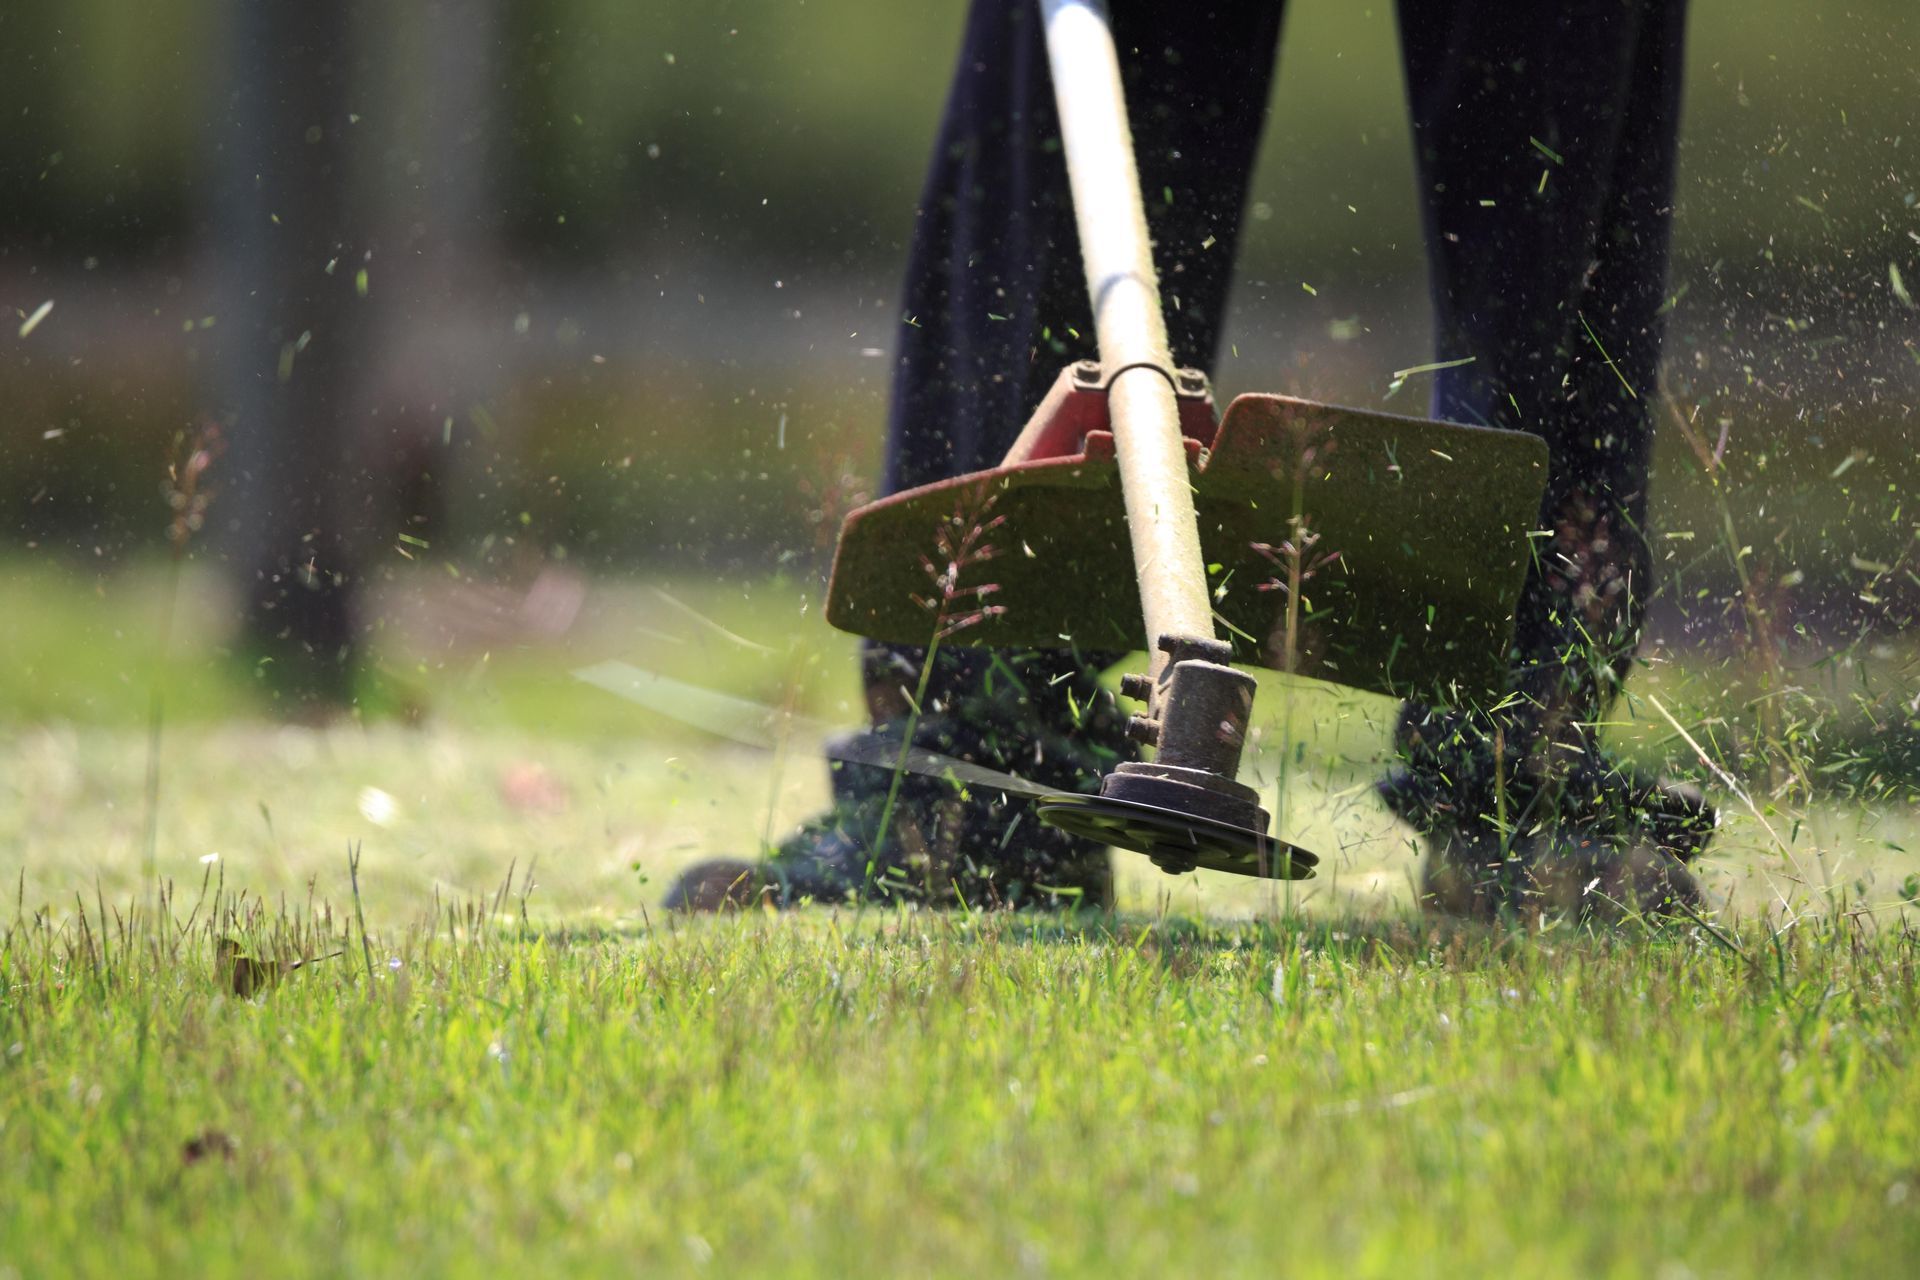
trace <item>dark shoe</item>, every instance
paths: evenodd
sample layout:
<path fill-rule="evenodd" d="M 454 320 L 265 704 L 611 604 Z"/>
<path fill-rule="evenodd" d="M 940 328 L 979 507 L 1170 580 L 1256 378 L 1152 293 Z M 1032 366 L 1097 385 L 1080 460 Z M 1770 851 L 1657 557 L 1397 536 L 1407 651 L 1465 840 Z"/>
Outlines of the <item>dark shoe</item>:
<path fill-rule="evenodd" d="M 696 912 L 732 910 L 763 901 L 781 907 L 866 901 L 958 908 L 1105 909 L 1112 907 L 1112 880 L 1107 851 L 1040 824 L 1029 805 L 1015 801 L 989 806 L 948 797 L 930 806 L 923 787 L 908 779 L 891 815 L 884 858 L 870 858 L 871 834 L 864 840 L 853 833 L 878 831 L 878 811 L 871 803 L 837 808 L 827 819 L 807 825 L 763 863 L 721 858 L 699 862 L 676 881 L 665 898 L 668 909 Z"/>
<path fill-rule="evenodd" d="M 1718 825 L 1718 813 L 1699 788 L 1690 783 L 1654 778 L 1636 770 L 1615 766 L 1569 777 L 1557 807 L 1565 820 L 1591 824 L 1645 841 L 1683 861 L 1689 861 L 1706 847 Z M 1376 786 L 1376 791 L 1396 815 L 1424 834 L 1460 828 L 1489 802 L 1455 794 L 1463 788 L 1434 782 L 1404 766 L 1395 766 Z M 1523 779 L 1513 783 L 1508 808 L 1514 813 L 1545 807 L 1533 799 L 1536 790 Z"/>
<path fill-rule="evenodd" d="M 1703 904 L 1703 892 L 1685 865 L 1703 850 L 1717 826 L 1718 814 L 1695 786 L 1660 780 L 1606 761 L 1595 749 L 1581 755 L 1582 764 L 1545 783 L 1522 776 L 1508 789 L 1509 832 L 1502 838 L 1489 788 L 1458 766 L 1452 775 L 1397 767 L 1376 788 L 1393 811 L 1428 838 L 1429 852 L 1423 872 L 1422 905 L 1426 910 L 1473 919 L 1536 918 L 1543 911 L 1586 921 L 1616 921 L 1630 917 L 1685 915 Z"/>
<path fill-rule="evenodd" d="M 715 858 L 702 861 L 685 870 L 670 888 L 664 900 L 665 909 L 690 913 L 713 913 L 743 909 L 761 900 L 767 888 L 764 865 L 737 859 Z"/>
<path fill-rule="evenodd" d="M 1583 923 L 1618 924 L 1632 919 L 1653 920 L 1678 919 L 1698 914 L 1704 905 L 1704 893 L 1684 862 L 1668 851 L 1647 843 L 1635 843 L 1623 848 L 1591 838 L 1568 838 L 1562 835 L 1535 864 L 1532 874 L 1547 912 Z"/>
<path fill-rule="evenodd" d="M 1524 910 L 1529 894 L 1530 876 L 1524 858 L 1493 838 L 1475 839 L 1453 832 L 1430 837 L 1430 849 L 1422 865 L 1420 904 L 1423 911 L 1438 915 L 1490 923 L 1504 916 L 1517 917 Z"/>
<path fill-rule="evenodd" d="M 1031 803 L 992 790 L 914 773 L 902 774 L 891 811 L 886 804 L 894 773 L 885 767 L 836 760 L 831 766 L 833 802 L 827 814 L 803 827 L 761 865 L 723 859 L 694 867 L 670 890 L 667 902 L 680 910 L 711 910 L 763 899 L 782 906 L 859 900 L 971 908 L 1107 909 L 1114 898 L 1107 850 L 1040 823 Z M 862 655 L 868 710 L 875 725 L 862 749 L 835 754 L 888 760 L 911 723 L 915 747 L 1064 790 L 1091 790 L 1128 750 L 1122 716 L 1098 680 L 1100 661 L 1065 652 L 940 651 L 928 679 L 921 716 L 909 715 L 925 655 L 919 651 L 872 645 Z"/>
<path fill-rule="evenodd" d="M 1529 923 L 1547 915 L 1580 923 L 1612 924 L 1635 918 L 1656 920 L 1687 917 L 1702 910 L 1705 898 L 1694 876 L 1677 856 L 1650 844 L 1639 841 L 1623 848 L 1614 842 L 1568 832 L 1520 838 L 1503 849 L 1500 840 L 1474 840 L 1453 832 L 1435 838 L 1422 870 L 1421 905 L 1427 912 L 1488 923 L 1504 920 Z"/>

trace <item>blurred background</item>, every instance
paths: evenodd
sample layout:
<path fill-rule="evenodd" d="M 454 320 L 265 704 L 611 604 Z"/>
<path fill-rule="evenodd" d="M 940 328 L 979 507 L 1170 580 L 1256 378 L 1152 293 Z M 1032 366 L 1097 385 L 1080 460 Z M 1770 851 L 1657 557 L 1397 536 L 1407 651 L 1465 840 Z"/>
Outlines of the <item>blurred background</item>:
<path fill-rule="evenodd" d="M 842 722 L 853 715 L 852 642 L 818 623 L 818 597 L 839 514 L 871 492 L 913 206 L 964 16 L 962 4 L 685 0 L 428 0 L 408 5 L 212 0 L 9 0 L 0 18 L 0 710 L 9 759 L 0 811 L 0 864 L 179 869 L 245 840 L 271 881 L 298 882 L 288 845 L 373 829 L 428 859 L 460 788 L 470 856 L 503 861 L 524 846 L 594 847 L 581 904 L 704 846 L 774 837 L 818 797 L 814 766 L 769 770 L 567 678 L 574 665 L 613 656 Z M 1639 692 L 1653 693 L 1757 803 L 1827 804 L 1900 856 L 1920 763 L 1914 435 L 1920 371 L 1920 9 L 1904 1 L 1696 0 L 1691 31 L 1666 390 L 1653 502 L 1661 581 Z M 1392 373 L 1433 358 L 1391 5 L 1293 0 L 1217 390 L 1289 392 L 1419 413 L 1425 393 Z M 1370 775 L 1383 741 L 1386 707 L 1305 690 L 1330 796 Z M 1708 776 L 1675 726 L 1630 697 L 1616 731 L 1623 748 Z M 712 811 L 691 826 L 661 814 L 696 797 Z"/>

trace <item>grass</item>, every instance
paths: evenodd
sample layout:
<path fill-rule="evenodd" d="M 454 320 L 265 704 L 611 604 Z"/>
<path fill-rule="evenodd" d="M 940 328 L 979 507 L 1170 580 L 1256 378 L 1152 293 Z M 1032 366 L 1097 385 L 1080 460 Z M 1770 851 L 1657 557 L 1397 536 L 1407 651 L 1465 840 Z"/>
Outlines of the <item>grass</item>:
<path fill-rule="evenodd" d="M 374 579 L 364 603 L 372 634 L 361 721 L 403 718 L 400 710 L 464 730 L 511 730 L 567 739 L 599 740 L 661 733 L 667 724 L 570 678 L 572 668 L 615 655 L 650 669 L 776 705 L 800 695 L 796 710 L 847 720 L 857 702 L 850 641 L 821 623 L 819 592 L 790 578 L 695 573 L 585 585 L 578 612 L 562 635 L 545 634 L 520 616 L 531 589 L 454 578 L 430 569 Z M 0 591 L 35 604 L 0 627 L 0 717 L 13 724 L 118 728 L 143 722 L 156 673 L 165 686 L 169 725 L 207 726 L 260 718 L 257 676 L 229 648 L 238 606 L 225 579 L 212 566 L 192 565 L 183 578 L 172 651 L 156 660 L 153 643 L 168 604 L 164 567 L 140 559 L 95 572 L 58 559 L 0 558 Z"/>
<path fill-rule="evenodd" d="M 345 913 L 278 918 L 343 955 L 242 1001 L 213 973 L 212 938 L 232 930 L 266 955 L 274 916 L 231 902 L 182 933 L 145 913 L 105 931 L 70 914 L 17 920 L 0 955 L 0 1260 L 21 1273 L 256 1275 L 480 1272 L 796 1274 L 1268 1274 L 1893 1274 L 1920 1248 L 1920 1017 L 1913 932 L 1861 929 L 1839 918 L 1741 944 L 1766 959 L 1754 969 L 1704 938 L 1510 937 L 1429 932 L 1400 921 L 1226 925 L 808 913 L 633 932 L 519 928 L 509 895 L 413 928 L 374 923 L 371 980 Z"/>
<path fill-rule="evenodd" d="M 850 642 L 826 632 L 800 584 L 596 583 L 565 634 L 536 636 L 474 623 L 470 594 L 427 605 L 422 578 L 375 597 L 377 674 L 422 712 L 312 728 L 266 723 L 222 646 L 223 599 L 211 578 L 188 577 L 169 682 L 156 862 L 168 899 L 142 876 L 147 630 L 162 601 L 141 570 L 95 578 L 0 569 L 36 606 L 0 634 L 0 875 L 14 891 L 0 948 L 0 1274 L 450 1274 L 480 1271 L 985 1274 L 1293 1271 L 1302 1274 L 1841 1274 L 1897 1271 L 1920 1245 L 1920 1015 L 1911 893 L 1920 841 L 1910 789 L 1735 805 L 1706 870 L 1718 931 L 1505 934 L 1432 929 L 1410 911 L 1415 848 L 1369 794 L 1391 726 L 1389 702 L 1268 679 L 1251 772 L 1270 796 L 1287 759 L 1286 832 L 1326 855 L 1321 879 L 1286 891 L 1219 876 L 1165 877 L 1120 854 L 1121 912 L 1067 921 L 822 911 L 687 924 L 657 910 L 667 881 L 697 855 L 752 851 L 820 806 L 825 780 L 806 734 L 773 753 L 724 744 L 581 687 L 569 671 L 611 657 L 842 724 L 855 718 Z M 1624 707 L 1618 735 L 1644 758 L 1687 764 L 1651 695 L 1704 738 L 1724 711 L 1689 692 L 1727 684 L 1713 668 L 1657 663 Z M 223 935 L 265 963 L 341 951 L 242 1000 L 215 963 Z"/>
<path fill-rule="evenodd" d="M 1657 936 L 1432 932 L 1409 913 L 1414 847 L 1371 799 L 1389 723 L 1386 703 L 1267 681 L 1254 772 L 1292 837 L 1326 854 L 1324 878 L 1284 892 L 1215 877 L 1166 878 L 1122 857 L 1121 914 L 1059 923 L 913 915 L 757 917 L 689 926 L 658 915 L 661 889 L 693 856 L 756 850 L 823 801 L 809 736 L 769 755 L 723 745 L 577 685 L 571 668 L 610 657 L 845 724 L 856 717 L 848 641 L 826 635 L 804 583 L 597 584 L 564 636 L 532 635 L 465 579 L 498 538 L 532 558 L 614 566 L 772 546 L 804 566 L 873 457 L 882 365 L 849 377 L 870 324 L 804 371 L 736 361 L 583 377 L 563 353 L 461 416 L 449 490 L 464 521 L 434 536 L 434 563 L 373 593 L 374 659 L 356 720 L 322 730 L 264 722 L 250 673 L 224 648 L 229 607 L 211 575 L 189 576 L 172 653 L 152 652 L 164 598 L 153 573 L 0 563 L 11 612 L 0 632 L 0 879 L 18 886 L 0 952 L 0 1275 L 567 1272 L 1595 1274 L 1898 1273 L 1920 1246 L 1914 904 L 1920 895 L 1910 643 L 1860 644 L 1797 669 L 1653 650 L 1611 731 L 1638 759 L 1703 775 L 1681 727 L 1744 778 L 1784 759 L 1802 768 L 1735 804 L 1705 872 L 1721 923 Z M 1895 587 L 1912 545 L 1896 420 L 1876 398 L 1816 406 L 1848 328 L 1796 295 L 1808 250 L 1851 244 L 1870 281 L 1907 248 L 1882 211 L 1912 199 L 1880 159 L 1901 112 L 1800 73 L 1899 57 L 1883 31 L 1868 52 L 1725 5 L 1694 69 L 1681 224 L 1678 351 L 1717 421 L 1737 422 L 1734 489 L 1664 466 L 1654 491 L 1663 583 L 1709 622 L 1748 561 L 1826 608 Z M 529 46 L 561 72 L 522 89 L 518 168 L 552 170 L 510 217 L 543 246 L 598 262 L 641 185 L 658 213 L 722 212 L 730 247 L 811 297 L 823 263 L 868 259 L 910 202 L 950 46 L 801 15 L 796 30 L 575 0 Z M 1371 400 L 1393 348 L 1423 349 L 1379 283 L 1417 270 L 1406 138 L 1384 9 L 1364 23 L 1327 5 L 1295 25 L 1260 186 L 1324 200 L 1251 200 L 1244 293 L 1294 260 L 1366 259 L 1294 307 L 1340 343 L 1379 326 L 1385 344 L 1306 354 L 1270 305 L 1241 320 L 1225 379 Z M 178 214 L 198 82 L 152 48 L 193 48 L 204 5 L 172 2 L 138 31 L 89 0 L 26 85 L 25 149 L 75 261 L 94 252 L 84 210 L 145 227 Z M 178 350 L 49 356 L 66 299 L 13 380 L 14 506 L 25 538 L 110 559 L 157 539 L 158 444 L 198 413 Z M 223 935 L 265 962 L 342 951 L 242 1000 L 214 961 Z M 154 677 L 167 707 L 157 811 L 141 801 Z M 1745 296 L 1769 316 L 1759 351 L 1727 349 Z M 741 221 L 733 156 L 749 158 L 763 231 Z M 151 818 L 158 874 L 182 891 L 159 912 L 141 858 Z M 588 293 L 538 315 L 562 348 Z M 125 156 L 144 156 L 154 202 L 124 187 Z"/>
<path fill-rule="evenodd" d="M 263 720 L 251 675 L 223 649 L 231 607 L 214 575 L 187 576 L 173 650 L 158 666 L 167 689 L 155 869 L 182 883 L 199 877 L 202 858 L 217 853 L 236 882 L 264 895 L 299 894 L 315 875 L 331 886 L 347 840 L 366 843 L 369 903 L 406 912 L 437 891 L 452 897 L 480 893 L 514 863 L 540 862 L 535 906 L 567 920 L 634 925 L 684 863 L 712 852 L 750 854 L 818 809 L 826 795 L 813 727 L 760 752 L 709 737 L 573 680 L 572 670 L 612 658 L 839 726 L 860 719 L 850 639 L 827 630 L 808 586 L 794 580 L 593 582 L 564 635 L 532 634 L 499 624 L 498 598 L 428 569 L 381 586 L 368 601 L 376 626 L 371 701 L 362 716 L 323 730 Z M 87 579 L 44 565 L 0 562 L 0 584 L 11 598 L 35 601 L 0 632 L 0 878 L 22 868 L 31 901 L 62 901 L 98 880 L 110 896 L 141 893 L 148 695 L 156 667 L 149 639 L 165 605 L 157 572 L 137 566 Z M 1324 855 L 1325 875 L 1286 894 L 1227 876 L 1164 877 L 1130 855 L 1121 855 L 1122 906 L 1131 911 L 1246 916 L 1288 906 L 1318 912 L 1373 914 L 1407 907 L 1418 851 L 1369 792 L 1390 747 L 1391 701 L 1264 675 L 1248 775 L 1271 800 L 1288 761 L 1283 833 Z M 1885 914 L 1920 896 L 1920 815 L 1911 783 L 1831 790 L 1810 800 L 1777 801 L 1756 789 L 1757 811 L 1721 794 L 1727 822 L 1703 871 L 1711 889 L 1737 913 L 1820 908 L 1835 890 Z M 1708 777 L 1646 695 L 1675 710 L 1694 737 L 1715 750 L 1744 733 L 1728 667 L 1665 655 L 1633 682 L 1611 734 L 1644 763 Z M 1807 684 L 1836 724 L 1852 714 L 1842 695 Z"/>

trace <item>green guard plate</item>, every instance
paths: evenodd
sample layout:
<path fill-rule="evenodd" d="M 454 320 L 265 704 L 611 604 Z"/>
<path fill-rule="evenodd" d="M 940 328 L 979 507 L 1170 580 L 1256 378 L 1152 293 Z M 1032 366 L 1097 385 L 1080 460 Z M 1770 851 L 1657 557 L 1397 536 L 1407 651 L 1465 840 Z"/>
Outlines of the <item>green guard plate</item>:
<path fill-rule="evenodd" d="M 1298 673 L 1364 690 L 1448 702 L 1503 693 L 1513 621 L 1547 474 L 1547 446 L 1534 435 L 1329 406 L 1280 396 L 1250 395 L 1235 399 L 1192 473 L 1203 550 L 1218 619 L 1234 641 L 1237 661 L 1285 669 L 1287 542 L 1297 514 L 1313 536 L 1294 645 Z M 946 644 L 1136 651 L 1146 644 L 1117 467 L 1104 433 L 1087 437 L 1086 452 L 968 475 L 888 496 L 851 512 L 840 534 L 826 614 L 841 629 L 887 642 L 926 645 L 937 623 L 929 602 L 950 559 L 941 548 L 976 524 L 992 555 L 962 568 L 960 587 L 994 587 L 981 601 L 998 610 L 949 635 Z"/>

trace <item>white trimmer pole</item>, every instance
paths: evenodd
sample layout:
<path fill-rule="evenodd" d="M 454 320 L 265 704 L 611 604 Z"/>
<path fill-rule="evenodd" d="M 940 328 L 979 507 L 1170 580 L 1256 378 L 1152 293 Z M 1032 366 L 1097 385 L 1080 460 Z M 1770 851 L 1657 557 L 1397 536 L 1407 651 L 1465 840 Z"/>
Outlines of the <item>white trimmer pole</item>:
<path fill-rule="evenodd" d="M 1063 143 L 1099 349 L 1151 668 L 1149 677 L 1123 677 L 1121 693 L 1147 703 L 1147 714 L 1129 719 L 1128 736 L 1156 749 L 1152 761 L 1124 760 L 1102 779 L 1099 798 L 1070 813 L 1064 805 L 1042 810 L 1043 819 L 1078 835 L 1147 850 L 1163 868 L 1180 874 L 1197 866 L 1202 845 L 1213 838 L 1256 862 L 1259 874 L 1292 874 L 1269 866 L 1268 818 L 1255 791 L 1236 780 L 1254 697 L 1255 681 L 1231 666 L 1232 648 L 1215 634 L 1169 347 L 1115 47 L 1101 0 L 1040 0 Z"/>
<path fill-rule="evenodd" d="M 1041 0 L 1048 52 L 1078 230 L 1104 376 L 1146 632 L 1145 642 L 1157 680 L 1168 657 L 1158 646 L 1163 636 L 1215 637 L 1185 450 L 1180 431 L 1172 363 L 1115 48 L 1104 7 L 1098 0 Z"/>

